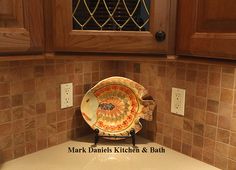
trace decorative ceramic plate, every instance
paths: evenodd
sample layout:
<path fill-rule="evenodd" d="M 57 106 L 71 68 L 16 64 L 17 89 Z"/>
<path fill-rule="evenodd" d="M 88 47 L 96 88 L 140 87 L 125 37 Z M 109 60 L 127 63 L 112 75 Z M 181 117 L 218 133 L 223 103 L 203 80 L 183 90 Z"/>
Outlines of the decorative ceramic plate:
<path fill-rule="evenodd" d="M 134 129 L 136 133 L 141 130 L 142 126 L 139 120 L 141 118 L 150 121 L 152 120 L 152 113 L 155 107 L 155 102 L 152 100 L 144 100 L 144 98 L 147 98 L 147 91 L 144 87 L 137 83 L 129 79 L 121 77 L 110 77 L 100 82 L 87 92 L 82 101 L 81 107 L 81 111 L 84 119 L 89 124 L 92 129 L 99 129 L 99 136 L 116 136 L 120 137 L 129 135 L 130 131 Z"/>

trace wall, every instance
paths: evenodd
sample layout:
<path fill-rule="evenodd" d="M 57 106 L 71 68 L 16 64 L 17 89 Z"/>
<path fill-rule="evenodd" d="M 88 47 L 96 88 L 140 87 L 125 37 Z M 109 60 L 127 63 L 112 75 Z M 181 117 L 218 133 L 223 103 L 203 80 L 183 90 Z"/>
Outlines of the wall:
<path fill-rule="evenodd" d="M 13 159 L 66 141 L 82 135 L 87 134 L 89 129 L 78 111 L 83 94 L 93 85 L 101 79 L 114 75 L 116 63 L 107 61 L 86 62 L 59 60 L 40 60 L 38 61 L 2 62 L 0 62 L 0 156 L 1 162 Z M 72 108 L 61 110 L 60 107 L 60 83 L 73 82 L 74 84 L 74 107 Z"/>
<path fill-rule="evenodd" d="M 85 92 L 93 85 L 100 80 L 113 75 L 120 75 L 134 80 L 146 87 L 157 102 L 157 108 L 152 122 L 143 122 L 144 127 L 140 134 L 161 144 L 195 158 L 223 169 L 236 169 L 236 81 L 235 64 L 215 64 L 212 62 L 182 62 L 178 61 L 174 62 L 168 61 L 142 62 L 120 61 L 95 61 L 85 62 L 70 60 L 41 60 L 39 61 L 0 62 L 0 149 L 1 161 L 7 161 L 66 141 L 89 133 L 90 128 L 86 124 L 78 111 L 81 100 Z M 186 88 L 186 109 L 184 118 L 170 113 L 170 107 L 171 87 Z M 60 99 L 59 88 L 60 84 L 67 82 L 74 82 L 74 107 L 63 110 L 60 109 Z"/>
<path fill-rule="evenodd" d="M 236 170 L 236 82 L 235 65 L 215 64 L 208 64 L 205 62 L 202 63 L 184 62 L 158 61 L 160 62 L 119 62 L 119 69 L 120 75 L 130 78 L 144 85 L 155 99 L 157 104 L 157 110 L 154 116 L 154 120 L 148 123 L 144 122 L 144 128 L 141 133 L 146 137 L 168 147 L 202 161 L 223 169 Z M 186 89 L 186 105 L 185 116 L 183 117 L 170 113 L 171 89 L 173 87 Z"/>

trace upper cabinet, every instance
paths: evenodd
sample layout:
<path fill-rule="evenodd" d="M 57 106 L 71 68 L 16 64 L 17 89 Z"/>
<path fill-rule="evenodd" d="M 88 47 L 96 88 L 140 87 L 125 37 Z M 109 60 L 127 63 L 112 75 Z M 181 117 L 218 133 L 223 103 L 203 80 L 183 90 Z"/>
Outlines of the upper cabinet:
<path fill-rule="evenodd" d="M 219 58 L 225 58 L 236 59 L 236 0 L 179 0 L 178 8 L 177 35 L 177 54 L 182 55 L 190 55 L 210 57 Z"/>
<path fill-rule="evenodd" d="M 236 59 L 236 9 L 235 0 L 0 0 L 0 55 L 12 53 L 17 53 L 58 52 L 90 52 L 113 53 L 133 53 L 156 54 L 171 54 L 220 58 Z M 177 24 L 177 32 L 175 29 Z"/>
<path fill-rule="evenodd" d="M 176 8 L 176 0 L 54 0 L 54 21 L 53 25 L 54 37 L 54 48 L 56 51 L 75 52 L 101 52 L 132 53 L 173 53 L 174 47 L 175 16 Z"/>
<path fill-rule="evenodd" d="M 43 5 L 42 0 L 0 0 L 0 54 L 11 53 L 17 53 L 22 52 L 26 53 L 30 52 L 42 52 L 43 50 L 44 37 L 43 28 Z"/>

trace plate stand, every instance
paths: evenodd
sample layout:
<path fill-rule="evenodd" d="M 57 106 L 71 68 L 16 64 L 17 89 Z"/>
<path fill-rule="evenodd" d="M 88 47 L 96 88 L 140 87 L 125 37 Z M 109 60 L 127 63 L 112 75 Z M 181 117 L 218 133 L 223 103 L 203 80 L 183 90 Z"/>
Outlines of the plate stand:
<path fill-rule="evenodd" d="M 94 140 L 94 145 L 96 146 L 99 140 L 99 137 L 103 137 L 116 138 L 132 138 L 132 145 L 135 146 L 135 131 L 133 128 L 130 132 L 130 135 L 128 136 L 99 136 L 99 129 L 95 129 L 94 132 L 95 135 Z"/>

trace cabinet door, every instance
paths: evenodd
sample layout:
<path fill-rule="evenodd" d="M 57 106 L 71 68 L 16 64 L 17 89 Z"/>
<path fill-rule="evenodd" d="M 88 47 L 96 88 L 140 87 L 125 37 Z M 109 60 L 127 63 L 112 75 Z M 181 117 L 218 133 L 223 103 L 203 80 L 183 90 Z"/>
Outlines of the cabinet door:
<path fill-rule="evenodd" d="M 169 29 L 170 25 L 171 15 L 174 15 L 175 0 L 54 0 L 54 47 L 56 51 L 79 52 L 98 52 L 133 53 L 167 53 L 173 46 L 173 33 L 174 29 Z M 159 41 L 155 38 L 157 31 L 160 31 L 159 36 Z M 164 37 L 163 31 L 167 35 Z"/>
<path fill-rule="evenodd" d="M 178 11 L 179 15 L 178 16 L 177 46 L 177 54 L 191 55 L 211 57 L 220 58 L 228 58 L 235 59 L 236 55 L 236 0 L 179 0 Z"/>
<path fill-rule="evenodd" d="M 43 47 L 43 11 L 42 0 L 0 0 L 0 54 L 6 53 L 27 52 L 38 51 L 42 51 Z"/>

